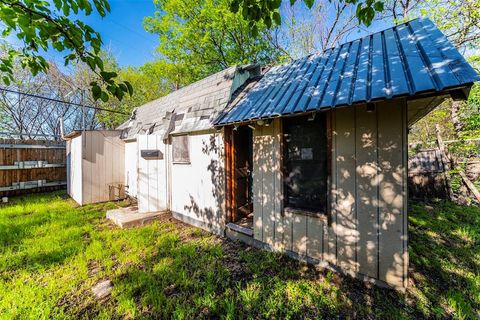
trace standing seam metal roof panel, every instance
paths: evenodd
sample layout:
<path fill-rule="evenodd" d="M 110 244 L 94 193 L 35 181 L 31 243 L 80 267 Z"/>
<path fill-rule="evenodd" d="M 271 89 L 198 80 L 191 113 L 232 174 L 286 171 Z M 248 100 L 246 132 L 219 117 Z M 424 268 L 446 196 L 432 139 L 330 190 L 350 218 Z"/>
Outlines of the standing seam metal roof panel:
<path fill-rule="evenodd" d="M 435 25 L 429 19 L 416 19 L 325 51 L 321 54 L 308 56 L 288 64 L 276 67 L 267 72 L 253 89 L 229 111 L 217 118 L 215 125 L 222 125 L 291 114 L 318 110 L 337 106 L 353 104 L 416 94 L 426 92 L 435 92 L 464 86 L 480 80 L 479 76 Z"/>

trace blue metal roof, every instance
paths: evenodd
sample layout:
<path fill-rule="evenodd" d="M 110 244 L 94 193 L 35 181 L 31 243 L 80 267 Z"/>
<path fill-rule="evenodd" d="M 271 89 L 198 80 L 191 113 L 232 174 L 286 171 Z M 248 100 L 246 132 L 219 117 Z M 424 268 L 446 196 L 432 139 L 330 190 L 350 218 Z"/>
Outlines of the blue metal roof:
<path fill-rule="evenodd" d="M 479 76 L 434 24 L 429 19 L 416 19 L 411 21 L 325 51 L 320 54 L 309 56 L 269 70 L 253 89 L 238 103 L 216 119 L 215 125 L 221 125 L 292 114 L 309 112 L 321 109 L 410 95 L 429 92 L 437 92 L 465 86 L 480 80 Z"/>

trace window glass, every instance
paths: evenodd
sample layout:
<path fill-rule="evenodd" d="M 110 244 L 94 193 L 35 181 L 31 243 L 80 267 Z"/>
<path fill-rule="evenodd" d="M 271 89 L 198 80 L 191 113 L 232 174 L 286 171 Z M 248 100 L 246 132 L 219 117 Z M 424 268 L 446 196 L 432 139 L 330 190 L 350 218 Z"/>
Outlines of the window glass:
<path fill-rule="evenodd" d="M 327 138 L 326 117 L 325 113 L 318 113 L 313 120 L 309 120 L 305 117 L 286 118 L 284 121 L 284 140 L 285 206 L 294 208 L 325 212 L 327 204 L 327 181 L 328 177 L 327 166 Z"/>
<path fill-rule="evenodd" d="M 188 135 L 183 135 L 181 136 L 173 136 L 172 138 L 173 158 L 173 162 L 182 163 L 190 163 L 189 152 Z"/>

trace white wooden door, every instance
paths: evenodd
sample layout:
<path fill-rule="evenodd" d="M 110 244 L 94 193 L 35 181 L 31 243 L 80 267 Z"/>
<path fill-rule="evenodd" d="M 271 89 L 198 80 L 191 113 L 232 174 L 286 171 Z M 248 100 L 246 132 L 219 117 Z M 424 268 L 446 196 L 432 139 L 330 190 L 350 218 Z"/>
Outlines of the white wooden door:
<path fill-rule="evenodd" d="M 139 212 L 154 212 L 164 210 L 167 208 L 167 204 L 166 200 L 167 196 L 167 187 L 165 146 L 161 136 L 155 135 L 140 135 L 137 140 L 138 144 L 138 150 L 137 154 L 138 158 L 138 186 L 137 195 Z M 142 157 L 142 150 L 159 150 L 159 157 Z"/>

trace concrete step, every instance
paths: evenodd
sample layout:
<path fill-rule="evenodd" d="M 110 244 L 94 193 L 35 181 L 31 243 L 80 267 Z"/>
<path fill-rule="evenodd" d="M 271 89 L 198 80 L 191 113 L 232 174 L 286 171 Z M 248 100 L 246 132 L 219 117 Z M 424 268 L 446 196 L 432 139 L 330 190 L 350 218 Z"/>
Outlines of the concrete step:
<path fill-rule="evenodd" d="M 150 223 L 158 219 L 162 215 L 167 213 L 167 210 L 157 212 L 143 213 L 139 213 L 137 207 L 129 207 L 125 208 L 121 208 L 109 210 L 106 214 L 106 218 L 110 220 L 121 228 L 128 228 L 140 226 Z"/>
<path fill-rule="evenodd" d="M 234 240 L 238 240 L 243 242 L 249 245 L 254 245 L 253 232 L 253 230 L 248 228 L 243 227 L 232 223 L 228 223 L 226 226 L 225 231 L 227 238 Z"/>

